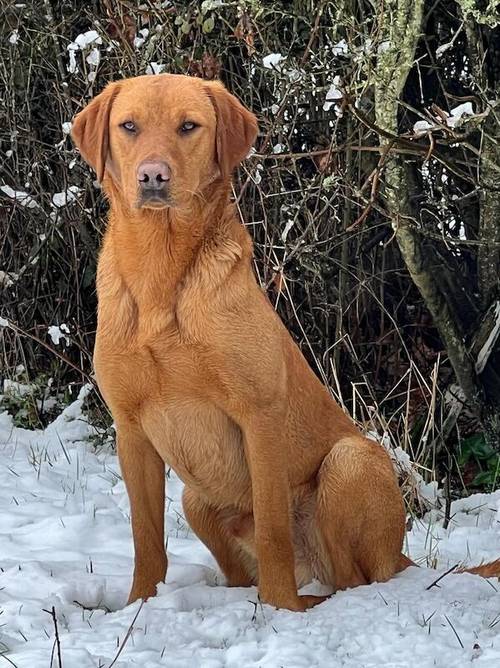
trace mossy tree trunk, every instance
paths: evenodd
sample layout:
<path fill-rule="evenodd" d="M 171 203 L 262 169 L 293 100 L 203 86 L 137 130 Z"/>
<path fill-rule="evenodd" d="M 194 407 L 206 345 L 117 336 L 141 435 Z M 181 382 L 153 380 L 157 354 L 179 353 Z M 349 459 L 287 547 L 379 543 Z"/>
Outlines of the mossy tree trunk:
<path fill-rule="evenodd" d="M 491 372 L 492 361 L 496 356 L 494 347 L 480 375 L 476 370 L 477 355 L 481 346 L 472 349 L 462 325 L 462 321 L 456 314 L 448 286 L 444 287 L 432 269 L 410 200 L 410 187 L 407 164 L 404 158 L 392 153 L 386 162 L 384 184 L 384 195 L 397 242 L 411 277 L 421 293 L 439 331 L 457 379 L 469 404 L 481 419 L 488 442 L 500 451 L 500 406 L 498 399 L 500 388 L 496 374 Z M 424 4 L 423 0 L 386 0 L 374 3 L 378 14 L 379 48 L 374 76 L 375 114 L 377 128 L 396 136 L 399 132 L 398 121 L 399 104 L 408 74 L 414 62 L 416 48 L 421 34 Z M 485 123 L 481 169 L 481 216 L 480 225 L 482 245 L 478 257 L 478 269 L 483 313 L 488 309 L 498 286 L 498 246 L 500 213 L 499 198 L 499 175 L 494 166 L 500 165 L 497 114 L 492 112 L 493 121 Z M 497 325 L 495 318 L 490 318 L 483 326 L 491 332 Z M 380 138 L 381 145 L 388 141 L 381 133 Z M 489 381 L 482 383 L 482 375 Z"/>

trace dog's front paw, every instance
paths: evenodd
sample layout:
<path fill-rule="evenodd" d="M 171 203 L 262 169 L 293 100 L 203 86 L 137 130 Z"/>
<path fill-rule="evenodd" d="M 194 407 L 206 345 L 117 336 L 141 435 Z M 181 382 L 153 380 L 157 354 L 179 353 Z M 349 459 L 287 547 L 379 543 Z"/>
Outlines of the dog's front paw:
<path fill-rule="evenodd" d="M 145 600 L 151 597 L 156 596 L 157 591 L 156 584 L 134 582 L 127 601 L 127 605 L 129 605 L 135 601 L 141 599 Z"/>
<path fill-rule="evenodd" d="M 302 595 L 298 597 L 304 610 L 314 607 L 320 604 L 330 597 L 326 596 Z"/>
<path fill-rule="evenodd" d="M 302 612 L 321 603 L 328 598 L 327 596 L 297 595 L 288 597 L 278 596 L 265 596 L 259 595 L 262 602 L 267 603 L 279 609 L 286 609 L 292 611 L 298 611 Z"/>

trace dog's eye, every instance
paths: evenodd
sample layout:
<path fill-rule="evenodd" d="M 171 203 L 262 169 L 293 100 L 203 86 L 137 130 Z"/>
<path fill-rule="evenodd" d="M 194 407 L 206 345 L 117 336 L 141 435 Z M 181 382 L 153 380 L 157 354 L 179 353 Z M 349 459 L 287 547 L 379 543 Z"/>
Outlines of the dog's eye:
<path fill-rule="evenodd" d="M 195 129 L 197 127 L 198 127 L 196 123 L 189 121 L 187 121 L 183 123 L 183 124 L 180 128 L 180 132 L 183 134 L 188 133 Z"/>
<path fill-rule="evenodd" d="M 121 126 L 127 131 L 131 133 L 135 133 L 136 132 L 136 128 L 135 123 L 131 121 L 128 121 L 121 124 Z"/>

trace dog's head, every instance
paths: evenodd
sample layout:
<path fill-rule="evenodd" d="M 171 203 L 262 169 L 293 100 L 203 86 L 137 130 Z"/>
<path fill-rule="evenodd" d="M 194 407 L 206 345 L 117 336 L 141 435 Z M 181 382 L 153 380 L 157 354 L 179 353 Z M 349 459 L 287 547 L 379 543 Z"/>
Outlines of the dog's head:
<path fill-rule="evenodd" d="M 257 127 L 256 117 L 218 82 L 209 82 L 186 76 L 165 74 L 144 76 L 111 83 L 75 117 L 72 129 L 72 138 L 86 161 L 95 171 L 100 182 L 110 178 L 129 207 L 162 209 L 169 206 L 184 208 L 211 183 L 217 179 L 229 179 L 233 170 L 248 153 L 256 137 Z"/>

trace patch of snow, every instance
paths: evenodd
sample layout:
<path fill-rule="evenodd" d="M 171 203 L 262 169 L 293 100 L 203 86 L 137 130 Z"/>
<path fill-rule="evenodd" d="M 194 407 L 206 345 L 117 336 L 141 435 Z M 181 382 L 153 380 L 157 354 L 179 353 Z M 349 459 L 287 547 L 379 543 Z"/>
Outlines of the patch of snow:
<path fill-rule="evenodd" d="M 262 60 L 263 66 L 268 69 L 276 68 L 283 59 L 282 54 L 278 53 L 272 53 L 265 56 Z"/>
<path fill-rule="evenodd" d="M 60 208 L 69 204 L 77 200 L 78 196 L 82 189 L 74 185 L 70 185 L 66 191 L 59 192 L 52 195 L 52 203 L 56 208 Z"/>
<path fill-rule="evenodd" d="M 143 46 L 146 40 L 149 35 L 149 30 L 145 28 L 139 31 L 139 35 L 134 38 L 133 44 L 136 49 L 138 49 Z"/>
<path fill-rule="evenodd" d="M 20 397 L 24 397 L 32 394 L 34 390 L 34 386 L 29 384 L 22 383 L 8 379 L 4 379 L 3 386 L 3 392 L 8 395 Z"/>
<path fill-rule="evenodd" d="M 427 132 L 429 130 L 433 128 L 432 124 L 425 120 L 420 120 L 414 123 L 413 129 L 415 133 Z"/>
<path fill-rule="evenodd" d="M 156 75 L 162 73 L 165 69 L 166 66 L 164 64 L 156 62 L 150 62 L 147 67 L 146 70 L 146 74 L 152 74 Z"/>
<path fill-rule="evenodd" d="M 69 51 L 69 63 L 67 67 L 68 71 L 68 72 L 72 74 L 76 72 L 78 68 L 77 66 L 75 54 L 75 50 L 68 47 Z"/>
<path fill-rule="evenodd" d="M 442 497 L 442 492 L 439 490 L 437 481 L 432 481 L 428 483 L 420 483 L 418 491 L 420 499 L 426 502 L 427 507 L 437 507 L 440 505 Z"/>
<path fill-rule="evenodd" d="M 339 88 L 338 88 L 341 84 L 341 79 L 337 74 L 334 79 L 326 95 L 325 102 L 323 105 L 323 110 L 328 112 L 333 105 L 334 105 L 337 100 L 341 100 L 343 98 L 343 94 Z"/>
<path fill-rule="evenodd" d="M 19 36 L 19 32 L 16 28 L 10 35 L 8 40 L 10 44 L 14 45 L 18 42 Z"/>
<path fill-rule="evenodd" d="M 349 52 L 348 45 L 345 39 L 341 39 L 339 42 L 334 45 L 332 50 L 334 56 L 347 55 Z"/>
<path fill-rule="evenodd" d="M 67 45 L 67 49 L 69 56 L 69 63 L 67 67 L 69 73 L 75 73 L 78 69 L 75 52 L 87 50 L 91 45 L 102 45 L 102 39 L 97 31 L 93 30 L 89 30 L 84 33 L 79 34 L 74 41 Z M 99 51 L 95 46 L 87 57 L 87 62 L 93 66 L 98 66 L 100 57 Z"/>
<path fill-rule="evenodd" d="M 98 67 L 100 60 L 100 52 L 98 48 L 93 48 L 87 56 L 86 58 L 86 62 L 91 65 L 95 67 Z"/>
<path fill-rule="evenodd" d="M 56 608 L 63 666 L 79 668 L 110 666 L 128 632 L 129 637 L 115 666 L 228 668 L 255 667 L 319 668 L 324 666 L 380 668 L 460 668 L 471 665 L 486 668 L 500 664 L 500 635 L 497 630 L 500 595 L 497 584 L 469 574 L 449 574 L 435 586 L 430 586 L 451 566 L 467 558 L 469 565 L 500 556 L 500 492 L 472 496 L 452 503 L 450 524 L 446 530 L 439 510 L 414 521 L 406 543 L 410 557 L 423 567 L 410 567 L 387 582 L 341 591 L 306 613 L 293 613 L 259 604 L 256 587 L 227 587 L 215 560 L 186 524 L 181 504 L 182 482 L 171 472 L 167 480 L 166 534 L 168 538 L 169 568 L 166 583 L 158 585 L 158 596 L 125 607 L 133 566 L 129 503 L 115 453 L 108 444 L 97 449 L 91 440 L 98 434 L 81 410 L 87 387 L 78 396 L 47 429 L 33 431 L 14 426 L 12 416 L 0 411 L 0 545 L 0 607 L 2 611 L 2 652 L 6 664 L 34 667 L 49 666 L 54 644 L 53 624 L 45 610 Z M 303 592 L 318 593 L 318 585 L 311 585 Z M 426 568 L 426 563 L 436 563 L 438 571 Z"/>
<path fill-rule="evenodd" d="M 75 39 L 73 43 L 77 45 L 79 49 L 83 50 L 92 44 L 102 44 L 102 40 L 98 32 L 94 30 L 91 30 L 84 33 L 79 34 Z"/>
<path fill-rule="evenodd" d="M 281 240 L 285 243 L 289 232 L 293 226 L 295 221 L 293 220 L 295 219 L 292 219 L 288 220 L 281 234 Z"/>
<path fill-rule="evenodd" d="M 255 170 L 256 168 L 255 174 L 254 172 L 253 180 L 256 185 L 260 184 L 262 180 L 262 173 L 264 169 L 263 165 L 261 164 L 257 164 Z"/>
<path fill-rule="evenodd" d="M 29 208 L 34 208 L 39 207 L 37 203 L 29 194 L 24 191 L 17 191 L 13 189 L 7 185 L 1 185 L 0 189 L 6 196 L 14 200 L 22 206 Z"/>
<path fill-rule="evenodd" d="M 404 473 L 410 480 L 413 488 L 423 506 L 429 509 L 435 509 L 441 506 L 442 493 L 438 488 L 437 482 L 433 481 L 426 483 L 424 479 L 412 462 L 408 454 L 399 446 L 393 447 L 389 436 L 386 432 L 382 436 L 374 431 L 369 431 L 365 436 L 380 443 L 386 450 L 391 458 L 395 470 L 397 475 Z"/>
<path fill-rule="evenodd" d="M 0 327 L 9 327 L 9 321 L 6 319 L 2 317 L 0 317 Z"/>
<path fill-rule="evenodd" d="M 70 331 L 67 325 L 64 323 L 58 326 L 57 325 L 49 326 L 48 333 L 52 340 L 55 345 L 59 345 L 63 341 L 66 345 L 70 345 L 71 341 L 68 335 Z"/>
<path fill-rule="evenodd" d="M 461 221 L 460 219 L 459 224 L 458 235 L 459 239 L 463 240 L 467 240 L 465 225 L 462 219 Z M 456 222 L 452 217 L 452 221 L 456 223 Z"/>
<path fill-rule="evenodd" d="M 70 121 L 68 122 L 66 122 L 62 123 L 62 131 L 64 136 L 66 136 L 70 134 L 72 126 L 72 122 Z"/>
<path fill-rule="evenodd" d="M 461 120 L 465 117 L 474 115 L 473 107 L 471 102 L 466 102 L 458 106 L 450 111 L 450 116 L 446 119 L 446 123 L 448 126 L 453 128 L 460 124 Z"/>

